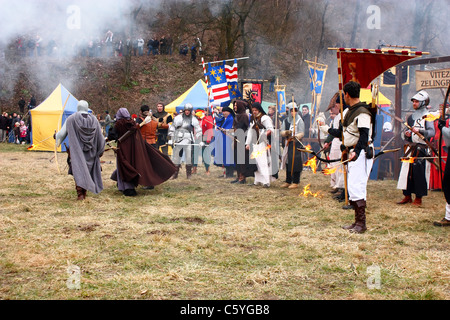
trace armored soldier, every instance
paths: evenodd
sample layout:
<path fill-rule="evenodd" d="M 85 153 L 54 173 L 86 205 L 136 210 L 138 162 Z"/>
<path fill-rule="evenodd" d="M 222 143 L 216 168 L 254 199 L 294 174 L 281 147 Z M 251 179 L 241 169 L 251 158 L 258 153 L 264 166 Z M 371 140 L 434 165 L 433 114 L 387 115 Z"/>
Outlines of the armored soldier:
<path fill-rule="evenodd" d="M 422 202 L 422 197 L 427 195 L 427 163 L 424 158 L 429 157 L 428 147 L 425 141 L 421 137 L 428 139 L 435 135 L 434 123 L 430 121 L 426 121 L 425 117 L 429 114 L 428 106 L 430 101 L 429 94 L 423 90 L 415 94 L 411 99 L 415 111 L 408 117 L 407 122 L 412 129 L 407 131 L 402 135 L 405 142 L 405 156 L 415 159 L 413 163 L 403 163 L 399 176 L 397 188 L 403 190 L 404 197 L 401 201 L 396 203 L 401 205 L 412 202 L 414 206 L 421 206 Z M 414 203 L 411 196 L 413 192 L 415 195 Z"/>
<path fill-rule="evenodd" d="M 183 112 L 175 117 L 171 126 L 170 124 L 168 135 L 170 139 L 169 144 L 173 144 L 173 152 L 172 159 L 178 170 L 174 173 L 173 179 L 177 179 L 183 156 L 186 164 L 186 172 L 188 180 L 191 176 L 192 172 L 192 167 L 194 163 L 194 158 L 198 157 L 194 151 L 194 144 L 201 144 L 202 130 L 199 121 L 193 114 L 193 106 L 188 102 L 184 107 Z"/>

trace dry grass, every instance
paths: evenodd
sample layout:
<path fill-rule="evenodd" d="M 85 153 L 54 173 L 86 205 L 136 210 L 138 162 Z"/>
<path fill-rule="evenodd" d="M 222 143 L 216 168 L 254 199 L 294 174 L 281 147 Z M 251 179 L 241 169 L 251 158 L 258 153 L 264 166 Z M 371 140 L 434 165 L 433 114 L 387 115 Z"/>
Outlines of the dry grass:
<path fill-rule="evenodd" d="M 168 181 L 152 190 L 138 189 L 138 197 L 128 198 L 121 195 L 109 177 L 115 166 L 114 155 L 108 151 L 102 159 L 105 190 L 99 195 L 88 194 L 87 201 L 77 203 L 72 176 L 58 173 L 51 153 L 26 151 L 24 147 L 0 144 L 0 247 L 0 299 L 280 299 L 289 300 L 314 299 L 447 299 L 450 293 L 449 230 L 432 226 L 432 222 L 443 217 L 445 201 L 442 192 L 431 192 L 424 200 L 423 208 L 394 205 L 401 195 L 394 181 L 369 181 L 368 232 L 362 235 L 352 235 L 339 227 L 353 220 L 353 213 L 331 198 L 328 192 L 329 178 L 319 173 L 304 172 L 301 179 L 302 187 L 311 182 L 311 191 L 322 193 L 318 198 L 299 197 L 300 190 L 279 189 L 280 179 L 270 189 L 230 184 L 230 180 L 216 178 L 222 172 L 215 166 L 210 177 L 205 176 L 203 166 L 191 180 L 186 180 L 184 168 L 179 179 Z M 67 263 L 81 267 L 81 288 L 77 290 L 68 288 Z M 381 271 L 381 289 L 372 289 L 366 284 L 370 276 L 367 272 L 369 266 L 378 266 Z M 65 154 L 58 154 L 60 168 L 65 172 Z"/>

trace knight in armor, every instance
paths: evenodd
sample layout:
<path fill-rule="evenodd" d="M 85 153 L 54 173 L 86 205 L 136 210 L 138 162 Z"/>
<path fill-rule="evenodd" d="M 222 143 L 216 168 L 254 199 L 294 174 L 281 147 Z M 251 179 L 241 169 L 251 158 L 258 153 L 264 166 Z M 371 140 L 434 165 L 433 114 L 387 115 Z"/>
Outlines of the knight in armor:
<path fill-rule="evenodd" d="M 152 114 L 152 119 L 158 122 L 157 131 L 157 149 L 161 149 L 161 152 L 168 156 L 168 145 L 167 138 L 169 126 L 173 119 L 171 115 L 165 111 L 165 107 L 163 103 L 158 103 L 156 112 Z"/>
<path fill-rule="evenodd" d="M 280 187 L 293 189 L 298 187 L 299 182 L 300 184 L 300 176 L 303 169 L 302 158 L 302 153 L 296 149 L 301 149 L 300 140 L 304 137 L 305 127 L 302 117 L 298 113 L 298 107 L 295 102 L 291 102 L 286 106 L 289 111 L 289 116 L 284 119 L 281 128 L 281 135 L 285 140 L 285 145 L 283 151 L 283 166 L 285 166 L 286 176 L 285 183 Z"/>
<path fill-rule="evenodd" d="M 194 155 L 194 144 L 202 145 L 202 130 L 198 120 L 193 113 L 193 106 L 188 102 L 184 107 L 182 113 L 176 116 L 169 128 L 168 135 L 173 145 L 173 149 L 172 160 L 177 167 L 177 170 L 172 178 L 177 179 L 183 156 L 186 164 L 186 172 L 188 180 L 191 176 L 194 162 L 194 158 L 198 158 L 198 155 Z"/>
<path fill-rule="evenodd" d="M 427 171 L 429 172 L 429 164 L 425 158 L 430 156 L 427 144 L 419 135 L 423 136 L 427 141 L 436 134 L 433 121 L 426 121 L 425 117 L 429 114 L 428 106 L 431 101 L 427 92 L 423 90 L 416 93 L 411 99 L 415 111 L 407 118 L 407 124 L 412 128 L 402 134 L 402 138 L 405 142 L 404 151 L 404 156 L 414 160 L 412 164 L 403 161 L 398 181 L 397 188 L 403 190 L 404 198 L 396 204 L 403 204 L 412 203 L 417 206 L 421 206 L 422 202 L 422 197 L 427 195 Z M 412 194 L 416 195 L 413 203 L 412 199 Z"/>

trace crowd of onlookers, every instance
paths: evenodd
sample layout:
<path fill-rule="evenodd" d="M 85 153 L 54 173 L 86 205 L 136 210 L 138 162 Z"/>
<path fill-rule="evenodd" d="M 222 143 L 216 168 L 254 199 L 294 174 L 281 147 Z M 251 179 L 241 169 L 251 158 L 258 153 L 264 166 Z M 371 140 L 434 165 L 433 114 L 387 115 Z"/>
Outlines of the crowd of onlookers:
<path fill-rule="evenodd" d="M 176 49 L 180 55 L 187 56 L 191 50 L 191 60 L 195 61 L 198 51 L 201 46 L 199 39 L 194 39 L 192 44 L 185 43 L 181 43 L 177 49 L 174 48 L 174 42 L 172 37 L 163 35 L 160 37 L 153 36 L 146 40 L 142 37 L 128 37 L 121 35 L 117 36 L 109 29 L 104 36 L 93 38 L 86 38 L 76 41 L 68 42 L 62 39 L 58 40 L 54 39 L 43 39 L 40 35 L 32 36 L 20 36 L 16 38 L 13 46 L 18 56 L 23 57 L 56 56 L 106 57 L 123 56 L 129 52 L 133 56 L 156 55 L 172 55 Z"/>
<path fill-rule="evenodd" d="M 19 113 L 15 112 L 8 114 L 7 112 L 3 112 L 0 117 L 0 143 L 30 144 L 31 138 L 30 136 L 31 132 L 31 123 L 30 110 L 36 107 L 36 100 L 33 94 L 27 106 L 24 98 L 21 98 L 18 103 L 19 109 Z"/>

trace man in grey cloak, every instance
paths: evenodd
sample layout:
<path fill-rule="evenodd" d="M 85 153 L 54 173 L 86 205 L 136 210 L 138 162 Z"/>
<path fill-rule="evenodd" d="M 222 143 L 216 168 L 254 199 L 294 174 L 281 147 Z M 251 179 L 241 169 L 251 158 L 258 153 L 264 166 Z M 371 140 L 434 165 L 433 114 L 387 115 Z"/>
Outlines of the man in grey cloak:
<path fill-rule="evenodd" d="M 77 112 L 68 117 L 60 131 L 55 134 L 56 144 L 58 147 L 68 135 L 69 147 L 68 151 L 69 155 L 69 172 L 73 177 L 75 181 L 78 200 L 85 200 L 87 190 L 95 194 L 100 193 L 103 189 L 103 184 L 101 174 L 100 158 L 103 154 L 105 145 L 105 141 L 100 124 L 95 116 L 89 113 L 89 105 L 85 100 L 79 100 L 77 107 Z"/>

